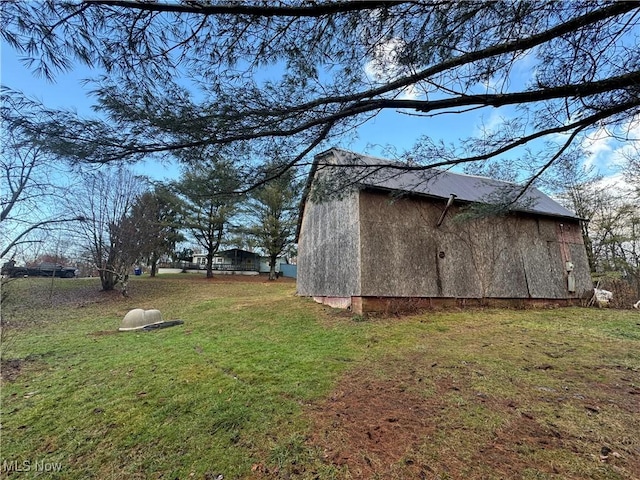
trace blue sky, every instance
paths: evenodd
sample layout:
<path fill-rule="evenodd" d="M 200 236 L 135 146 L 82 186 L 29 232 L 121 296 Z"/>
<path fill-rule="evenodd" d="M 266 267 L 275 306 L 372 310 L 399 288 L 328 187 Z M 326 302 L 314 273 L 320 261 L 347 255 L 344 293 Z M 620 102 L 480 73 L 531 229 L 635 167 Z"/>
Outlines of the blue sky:
<path fill-rule="evenodd" d="M 457 138 L 466 136 L 472 133 L 473 124 L 455 115 L 442 116 L 430 121 L 417 117 L 386 110 L 359 128 L 357 135 L 346 138 L 337 145 L 354 151 L 384 156 L 384 148 L 390 145 L 396 148 L 399 154 L 403 149 L 409 149 L 418 137 L 426 134 L 454 142 Z M 93 72 L 84 66 L 78 66 L 73 71 L 57 74 L 54 84 L 43 78 L 37 78 L 26 68 L 12 49 L 3 44 L 0 73 L 2 84 L 16 90 L 21 91 L 29 97 L 39 100 L 48 107 L 52 107 L 77 110 L 80 114 L 90 116 L 94 114 L 91 109 L 92 99 L 89 94 L 90 87 L 82 84 L 84 79 L 96 76 L 98 72 Z M 153 163 L 136 167 L 140 172 L 158 179 L 175 176 L 179 171 L 175 168 L 166 168 Z"/>
<path fill-rule="evenodd" d="M 428 135 L 435 139 L 441 139 L 448 143 L 476 134 L 480 120 L 490 126 L 495 124 L 502 115 L 509 116 L 514 111 L 511 107 L 501 109 L 488 109 L 464 115 L 443 115 L 428 119 L 387 110 L 360 127 L 355 137 L 346 138 L 336 145 L 355 151 L 386 157 L 385 146 L 393 146 L 399 153 L 413 145 L 416 139 L 422 135 Z M 21 91 L 31 98 L 42 101 L 46 106 L 73 109 L 84 115 L 93 116 L 91 109 L 92 100 L 89 96 L 90 87 L 83 85 L 82 80 L 98 74 L 83 66 L 77 66 L 75 70 L 57 75 L 55 83 L 36 77 L 22 64 L 14 51 L 3 44 L 1 52 L 1 81 L 3 85 Z M 602 174 L 611 175 L 615 173 L 615 162 L 624 146 L 617 145 L 602 132 L 597 132 L 589 146 L 592 151 L 586 162 L 597 166 Z M 179 172 L 177 168 L 151 162 L 136 165 L 136 171 L 158 180 L 176 177 Z M 518 80 L 522 85 L 532 74 L 532 63 L 525 57 L 515 70 Z M 629 128 L 640 130 L 639 126 L 631 123 Z M 368 71 L 368 75 L 376 74 Z"/>
<path fill-rule="evenodd" d="M 53 83 L 45 79 L 37 77 L 23 65 L 13 49 L 3 44 L 1 49 L 0 68 L 0 78 L 2 85 L 20 91 L 30 98 L 40 101 L 47 107 L 74 110 L 84 116 L 90 117 L 95 115 L 91 108 L 94 99 L 89 94 L 91 87 L 83 84 L 83 80 L 96 76 L 98 73 L 80 65 L 71 71 L 57 74 Z M 135 168 L 138 173 L 148 176 L 156 180 L 174 179 L 179 173 L 178 167 L 160 165 L 155 162 L 138 163 Z"/>
<path fill-rule="evenodd" d="M 411 147 L 420 136 L 427 135 L 436 140 L 455 143 L 459 139 L 468 137 L 478 133 L 478 124 L 483 123 L 489 127 L 497 127 L 501 116 L 509 117 L 516 111 L 512 108 L 486 109 L 465 115 L 452 114 L 426 118 L 389 111 L 385 111 L 360 127 L 357 136 L 346 138 L 335 146 L 388 158 L 385 147 L 393 146 L 398 154 Z M 79 66 L 73 71 L 58 74 L 54 83 L 36 77 L 21 63 L 13 50 L 3 44 L 0 53 L 0 81 L 3 85 L 22 92 L 29 97 L 39 100 L 48 107 L 76 110 L 83 116 L 93 116 L 91 106 L 93 102 L 89 95 L 90 87 L 83 85 L 83 80 L 100 74 Z M 601 173 L 608 176 L 607 183 L 602 187 L 618 189 L 623 185 L 616 173 L 615 164 L 621 157 L 623 153 L 631 148 L 631 142 L 622 143 L 614 141 L 604 130 L 593 133 L 588 143 L 591 154 L 585 159 L 586 163 L 598 167 Z M 158 180 L 176 179 L 180 173 L 177 165 L 160 165 L 154 161 L 135 165 L 136 172 Z M 521 87 L 533 75 L 533 67 L 525 58 L 515 71 Z M 630 137 L 640 139 L 640 119 L 628 121 L 627 129 Z M 407 97 L 415 92 L 406 92 Z"/>

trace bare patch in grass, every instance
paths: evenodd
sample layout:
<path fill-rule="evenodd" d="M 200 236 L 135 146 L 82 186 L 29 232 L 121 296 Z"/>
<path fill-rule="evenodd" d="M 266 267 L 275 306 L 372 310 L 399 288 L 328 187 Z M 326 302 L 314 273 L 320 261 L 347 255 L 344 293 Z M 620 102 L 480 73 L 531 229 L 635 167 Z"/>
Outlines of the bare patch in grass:
<path fill-rule="evenodd" d="M 354 478 L 371 478 L 375 472 L 382 474 L 406 456 L 405 467 L 418 475 L 423 468 L 410 459 L 411 453 L 419 447 L 424 437 L 433 434 L 436 427 L 429 418 L 438 407 L 438 402 L 424 399 L 404 386 L 403 379 L 377 379 L 365 370 L 350 372 L 326 401 L 314 407 L 311 414 L 315 425 L 311 443 L 322 448 L 326 461 L 338 466 L 347 466 Z"/>
<path fill-rule="evenodd" d="M 3 381 L 14 381 L 19 375 L 22 368 L 23 360 L 17 359 L 12 359 L 8 360 L 1 360 L 0 375 Z"/>
<path fill-rule="evenodd" d="M 311 408 L 309 414 L 315 427 L 308 443 L 323 451 L 325 462 L 339 468 L 347 468 L 351 479 L 447 478 L 485 479 L 496 478 L 521 478 L 527 474 L 551 478 L 637 478 L 640 473 L 640 444 L 631 438 L 615 437 L 618 430 L 615 423 L 638 415 L 640 406 L 636 393 L 637 371 L 616 372 L 609 381 L 595 382 L 573 377 L 571 371 L 563 378 L 575 388 L 567 389 L 525 387 L 517 399 L 507 398 L 499 393 L 479 391 L 473 383 L 475 366 L 442 368 L 425 357 L 414 356 L 403 360 L 384 360 L 348 373 L 329 397 Z M 630 435 L 634 426 L 621 426 Z M 430 370 L 429 378 L 422 378 Z"/>
<path fill-rule="evenodd" d="M 8 382 L 13 382 L 23 373 L 28 370 L 36 370 L 44 368 L 38 359 L 30 356 L 24 359 L 13 358 L 11 359 L 2 359 L 0 362 L 0 380 Z"/>

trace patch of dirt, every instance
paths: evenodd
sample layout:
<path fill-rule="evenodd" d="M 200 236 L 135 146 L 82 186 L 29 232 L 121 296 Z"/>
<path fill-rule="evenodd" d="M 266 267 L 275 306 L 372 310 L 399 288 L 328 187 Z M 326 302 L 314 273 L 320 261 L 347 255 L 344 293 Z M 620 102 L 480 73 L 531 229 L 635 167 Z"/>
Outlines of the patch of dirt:
<path fill-rule="evenodd" d="M 2 359 L 0 362 L 0 379 L 4 382 L 14 382 L 19 376 L 27 371 L 32 370 L 30 371 L 46 368 L 43 362 L 39 358 L 41 357 L 30 355 L 23 359 Z"/>
<path fill-rule="evenodd" d="M 550 450 L 553 454 L 579 458 L 593 465 L 594 470 L 606 462 L 623 474 L 640 475 L 640 452 L 633 446 L 618 445 L 621 455 L 601 457 L 602 439 L 574 435 L 553 424 L 549 417 L 539 418 L 514 401 L 475 391 L 467 379 L 471 377 L 471 372 L 457 372 L 454 378 L 422 357 L 391 361 L 349 372 L 343 379 L 330 397 L 310 407 L 309 412 L 313 427 L 308 441 L 311 447 L 321 449 L 325 462 L 349 471 L 345 478 L 362 479 L 428 479 L 451 478 L 479 479 L 492 478 L 520 478 L 525 470 L 532 469 L 544 475 L 573 478 L 574 471 L 567 470 L 571 460 L 558 466 L 535 459 L 541 451 Z M 556 405 L 570 400 L 573 405 L 584 408 L 585 415 L 599 415 L 600 407 L 594 404 L 594 398 L 607 398 L 607 406 L 633 411 L 640 409 L 634 383 L 613 387 L 602 384 L 597 396 L 586 394 L 583 398 L 550 395 L 549 401 Z M 466 424 L 475 409 L 483 409 L 502 420 L 495 428 Z M 424 379 L 417 372 L 434 372 Z"/>
<path fill-rule="evenodd" d="M 496 430 L 494 438 L 483 445 L 479 445 L 477 450 L 473 455 L 471 463 L 481 465 L 489 466 L 494 473 L 501 478 L 518 478 L 527 468 L 534 467 L 549 474 L 559 474 L 558 470 L 546 465 L 531 465 L 521 456 L 520 452 L 535 451 L 554 449 L 571 448 L 557 429 L 543 427 L 533 416 L 525 412 L 514 412 L 508 423 L 503 427 Z"/>
<path fill-rule="evenodd" d="M 319 406 L 315 416 L 318 427 L 314 443 L 324 446 L 324 454 L 328 461 L 336 465 L 348 465 L 351 472 L 362 478 L 367 478 L 380 468 L 397 462 L 413 449 L 420 444 L 425 435 L 433 433 L 435 426 L 429 420 L 431 405 L 426 404 L 414 394 L 409 393 L 395 382 L 388 380 L 374 381 L 350 376 L 348 384 L 342 384 L 337 392 L 323 405 Z"/>
<path fill-rule="evenodd" d="M 430 467 L 417 464 L 411 455 L 423 442 L 425 437 L 433 435 L 438 426 L 433 422 L 433 412 L 441 407 L 436 399 L 425 399 L 406 388 L 406 381 L 410 378 L 376 379 L 372 372 L 362 370 L 351 373 L 343 380 L 330 398 L 312 408 L 311 416 L 315 427 L 310 443 L 323 449 L 325 460 L 337 466 L 347 466 L 352 478 L 361 479 L 373 478 L 374 474 L 383 475 L 390 473 L 398 462 L 402 463 L 402 469 L 413 478 L 424 478 Z"/>
<path fill-rule="evenodd" d="M 614 365 L 615 366 L 599 366 L 594 369 L 603 373 L 607 376 L 607 381 L 594 383 L 592 385 L 593 390 L 599 392 L 602 397 L 604 402 L 638 416 L 640 419 L 640 369 Z"/>
<path fill-rule="evenodd" d="M 3 381 L 7 381 L 11 382 L 15 380 L 19 375 L 24 361 L 19 359 L 10 359 L 8 360 L 2 360 L 0 366 L 0 377 Z"/>

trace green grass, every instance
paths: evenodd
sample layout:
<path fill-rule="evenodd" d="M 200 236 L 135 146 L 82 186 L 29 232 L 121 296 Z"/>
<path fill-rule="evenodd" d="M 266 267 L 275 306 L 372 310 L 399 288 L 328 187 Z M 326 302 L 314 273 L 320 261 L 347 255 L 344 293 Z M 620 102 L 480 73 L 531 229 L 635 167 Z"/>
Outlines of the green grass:
<path fill-rule="evenodd" d="M 28 359 L 25 374 L 3 385 L 3 458 L 45 457 L 69 466 L 60 478 L 146 478 L 159 471 L 171 478 L 223 472 L 228 479 L 245 474 L 267 449 L 275 448 L 303 425 L 300 406 L 329 390 L 332 380 L 347 364 L 344 354 L 346 337 L 316 323 L 312 310 L 293 296 L 292 284 L 242 285 L 200 281 L 186 285 L 162 280 L 141 280 L 132 286 L 132 298 L 112 298 L 87 306 L 46 310 L 36 323 L 27 314 L 21 323 L 29 325 L 13 333 L 10 357 Z M 160 309 L 165 319 L 183 318 L 185 325 L 150 333 L 114 333 L 124 312 L 137 307 Z M 30 280 L 29 294 L 39 281 Z"/>
<path fill-rule="evenodd" d="M 380 478 L 412 478 L 419 464 L 430 478 L 503 478 L 511 472 L 495 473 L 500 458 L 479 449 L 505 441 L 510 459 L 520 465 L 517 478 L 632 478 L 640 476 L 639 410 L 633 408 L 640 395 L 625 394 L 640 388 L 640 315 L 636 312 L 585 309 L 448 311 L 397 318 L 352 318 L 296 296 L 292 282 L 242 282 L 178 275 L 157 278 L 133 278 L 128 298 L 99 291 L 97 280 L 19 279 L 4 288 L 3 317 L 10 325 L 3 334 L 2 435 L 0 461 L 61 462 L 62 472 L 46 477 L 70 479 L 179 478 L 226 478 L 351 478 L 356 467 L 330 463 L 314 435 L 319 423 L 309 411 L 322 406 L 337 388 L 358 388 L 362 379 L 396 385 L 413 400 L 432 406 L 433 433 L 408 445 L 407 458 L 399 459 L 380 472 Z M 157 331 L 116 333 L 121 318 L 131 308 L 158 308 L 166 319 L 182 319 L 184 325 Z M 604 464 L 597 459 L 602 444 L 621 452 L 621 460 Z M 536 442 L 544 431 L 557 439 L 541 448 Z M 518 445 L 511 433 L 521 429 L 526 438 Z M 20 369 L 10 373 L 11 358 Z"/>

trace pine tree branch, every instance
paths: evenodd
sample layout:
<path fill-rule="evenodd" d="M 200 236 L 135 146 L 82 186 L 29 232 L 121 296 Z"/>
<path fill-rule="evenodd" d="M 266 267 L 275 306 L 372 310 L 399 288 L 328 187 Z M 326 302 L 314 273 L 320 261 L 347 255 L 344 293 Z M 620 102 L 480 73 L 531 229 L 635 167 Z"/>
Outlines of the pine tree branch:
<path fill-rule="evenodd" d="M 382 9 L 408 3 L 416 3 L 412 1 L 378 1 L 372 0 L 360 1 L 317 2 L 306 4 L 309 6 L 284 6 L 270 5 L 266 2 L 252 4 L 235 2 L 231 3 L 188 2 L 178 3 L 170 3 L 116 0 L 86 0 L 81 3 L 85 5 L 107 6 L 152 12 L 188 13 L 208 16 L 213 15 L 241 15 L 265 17 L 311 17 L 315 18 L 330 15 L 359 11 Z M 428 3 L 443 4 L 442 0 Z"/>

